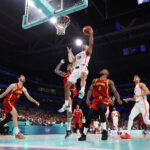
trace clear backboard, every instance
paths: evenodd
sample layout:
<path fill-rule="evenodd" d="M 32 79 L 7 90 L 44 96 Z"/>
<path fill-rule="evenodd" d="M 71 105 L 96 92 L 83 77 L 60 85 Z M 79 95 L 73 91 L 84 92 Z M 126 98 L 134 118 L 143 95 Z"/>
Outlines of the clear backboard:
<path fill-rule="evenodd" d="M 31 28 L 32 27 L 43 23 L 50 20 L 51 17 L 59 17 L 70 14 L 75 12 L 86 8 L 87 6 L 88 8 L 88 0 L 26 0 L 25 9 L 25 13 L 23 17 L 22 26 L 25 29 Z"/>

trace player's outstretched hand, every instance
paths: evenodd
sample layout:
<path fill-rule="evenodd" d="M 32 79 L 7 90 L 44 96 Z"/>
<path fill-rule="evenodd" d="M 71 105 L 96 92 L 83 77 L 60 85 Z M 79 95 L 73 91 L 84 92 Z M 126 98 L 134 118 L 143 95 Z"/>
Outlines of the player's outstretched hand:
<path fill-rule="evenodd" d="M 37 107 L 38 106 L 39 108 L 40 104 L 40 103 L 36 101 L 35 103 Z"/>
<path fill-rule="evenodd" d="M 61 59 L 60 63 L 63 64 L 65 63 L 65 60 L 63 59 Z"/>
<path fill-rule="evenodd" d="M 129 101 L 128 97 L 127 99 L 123 99 L 124 102 L 128 103 Z"/>
<path fill-rule="evenodd" d="M 67 47 L 68 54 L 69 53 L 71 53 L 72 52 L 72 48 Z"/>
<path fill-rule="evenodd" d="M 122 105 L 122 101 L 121 100 L 117 100 L 118 104 Z"/>

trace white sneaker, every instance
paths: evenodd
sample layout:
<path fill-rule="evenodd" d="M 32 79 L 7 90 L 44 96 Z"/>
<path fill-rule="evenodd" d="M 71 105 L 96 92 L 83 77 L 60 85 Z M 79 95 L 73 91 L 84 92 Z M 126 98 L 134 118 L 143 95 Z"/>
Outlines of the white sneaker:
<path fill-rule="evenodd" d="M 78 98 L 83 99 L 83 98 L 85 95 L 85 91 L 81 90 L 80 90 L 78 94 Z"/>
<path fill-rule="evenodd" d="M 67 110 L 67 106 L 64 104 L 61 109 L 58 110 L 59 113 L 61 113 Z"/>

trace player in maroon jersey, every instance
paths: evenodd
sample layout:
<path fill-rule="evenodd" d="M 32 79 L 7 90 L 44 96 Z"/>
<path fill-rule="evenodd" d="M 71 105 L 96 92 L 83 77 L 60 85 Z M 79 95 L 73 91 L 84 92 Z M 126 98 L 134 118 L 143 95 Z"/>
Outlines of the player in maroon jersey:
<path fill-rule="evenodd" d="M 71 93 L 69 94 L 71 95 L 70 98 L 71 103 L 72 104 L 69 103 L 65 104 L 68 105 L 67 114 L 67 120 L 68 124 L 66 134 L 66 139 L 71 133 L 71 125 L 72 117 L 72 113 L 69 112 L 72 112 L 72 105 L 73 100 L 76 96 L 78 92 L 75 84 L 73 84 L 70 88 Z M 64 90 L 66 85 L 66 84 L 69 78 L 69 76 L 70 76 L 73 69 L 72 64 L 67 65 L 67 72 L 64 72 L 60 70 L 61 66 L 65 63 L 65 61 L 63 58 L 57 66 L 56 65 L 55 72 L 56 74 L 64 78 Z M 71 105 L 71 107 L 69 106 Z M 59 112 L 61 112 L 60 110 Z"/>
<path fill-rule="evenodd" d="M 86 139 L 86 135 L 90 124 L 92 119 L 95 115 L 98 112 L 100 115 L 102 123 L 102 138 L 100 139 L 104 140 L 107 140 L 108 136 L 108 133 L 106 129 L 106 120 L 105 115 L 106 111 L 106 107 L 110 102 L 110 89 L 111 89 L 115 96 L 119 104 L 122 104 L 122 100 L 121 102 L 120 97 L 116 89 L 113 81 L 109 79 L 108 80 L 109 72 L 107 69 L 102 69 L 104 70 L 100 71 L 100 78 L 94 79 L 90 88 L 87 95 L 87 99 L 86 102 L 90 109 L 88 116 L 86 120 L 86 122 L 82 136 L 77 140 L 81 141 L 85 141 Z M 91 105 L 90 97 L 91 99 L 92 93 L 94 98 Z"/>

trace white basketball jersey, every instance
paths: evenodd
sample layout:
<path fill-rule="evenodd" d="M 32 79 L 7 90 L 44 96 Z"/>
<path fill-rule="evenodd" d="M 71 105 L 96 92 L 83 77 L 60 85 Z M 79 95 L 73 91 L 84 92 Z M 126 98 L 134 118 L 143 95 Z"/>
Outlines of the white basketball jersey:
<path fill-rule="evenodd" d="M 112 114 L 113 119 L 119 118 L 118 117 L 118 112 L 117 111 L 113 111 Z"/>
<path fill-rule="evenodd" d="M 76 56 L 75 68 L 77 66 L 82 67 L 86 67 L 87 69 L 89 61 L 90 60 L 90 56 L 88 56 L 86 51 L 81 51 L 83 52 L 78 53 Z"/>
<path fill-rule="evenodd" d="M 135 95 L 141 95 L 143 92 L 142 87 L 141 89 L 138 83 L 135 87 L 134 92 Z M 138 101 L 143 100 L 147 100 L 147 96 L 145 96 L 141 97 L 143 96 L 139 97 L 135 100 Z"/>

